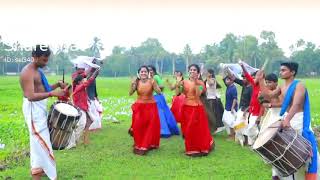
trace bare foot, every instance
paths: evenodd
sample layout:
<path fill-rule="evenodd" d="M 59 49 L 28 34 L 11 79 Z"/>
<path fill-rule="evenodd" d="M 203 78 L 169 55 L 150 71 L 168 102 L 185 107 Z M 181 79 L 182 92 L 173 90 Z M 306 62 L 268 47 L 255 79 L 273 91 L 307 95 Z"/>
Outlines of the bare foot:
<path fill-rule="evenodd" d="M 141 155 L 146 155 L 147 151 L 141 150 L 134 148 L 133 152 L 135 153 L 133 154 L 140 155 L 143 156 Z"/>

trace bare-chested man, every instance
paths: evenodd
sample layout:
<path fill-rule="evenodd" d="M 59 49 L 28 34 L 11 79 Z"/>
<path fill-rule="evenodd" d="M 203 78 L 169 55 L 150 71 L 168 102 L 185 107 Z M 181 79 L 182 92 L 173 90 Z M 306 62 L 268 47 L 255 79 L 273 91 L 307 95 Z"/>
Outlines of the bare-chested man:
<path fill-rule="evenodd" d="M 295 62 L 285 62 L 281 64 L 280 71 L 280 77 L 284 80 L 284 84 L 278 87 L 273 92 L 267 89 L 263 82 L 263 72 L 261 71 L 257 73 L 258 78 L 261 84 L 262 94 L 270 98 L 279 96 L 280 103 L 273 104 L 276 106 L 281 104 L 281 110 L 280 115 L 283 115 L 282 126 L 284 128 L 291 127 L 297 131 L 301 136 L 301 134 L 312 144 L 313 150 L 313 156 L 310 163 L 306 164 L 307 168 L 304 166 L 300 168 L 297 172 L 290 176 L 282 179 L 318 179 L 318 154 L 316 142 L 313 132 L 311 130 L 310 114 L 309 105 L 310 107 L 307 91 L 304 85 L 300 82 L 294 79 L 298 71 L 298 64 Z M 274 107 L 272 103 L 270 107 Z"/>
<path fill-rule="evenodd" d="M 57 179 L 56 167 L 51 144 L 49 132 L 47 124 L 47 98 L 54 96 L 58 97 L 64 95 L 64 91 L 61 90 L 57 91 L 52 91 L 58 87 L 63 88 L 66 86 L 62 81 L 50 86 L 47 81 L 41 69 L 47 65 L 51 52 L 48 46 L 42 45 L 37 45 L 32 52 L 32 62 L 27 65 L 22 69 L 20 77 L 20 84 L 23 91 L 23 113 L 29 130 L 30 142 L 30 150 L 31 172 L 33 179 L 41 179 L 42 174 L 44 173 L 51 179 Z"/>
<path fill-rule="evenodd" d="M 269 98 L 268 97 L 259 95 L 259 100 L 263 102 L 261 102 L 263 106 L 267 112 L 262 121 L 260 124 L 260 134 L 264 132 L 270 125 L 281 119 L 280 115 L 280 111 L 281 103 L 278 96 L 277 97 Z M 276 74 L 272 73 L 267 75 L 266 74 L 265 79 L 266 87 L 271 91 L 273 91 L 277 89 L 278 85 L 278 78 Z"/>

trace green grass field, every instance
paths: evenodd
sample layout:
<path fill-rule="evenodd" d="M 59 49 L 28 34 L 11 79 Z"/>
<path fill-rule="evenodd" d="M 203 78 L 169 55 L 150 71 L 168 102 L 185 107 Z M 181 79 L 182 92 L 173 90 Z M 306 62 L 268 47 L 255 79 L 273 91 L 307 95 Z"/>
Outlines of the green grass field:
<path fill-rule="evenodd" d="M 200 158 L 191 158 L 184 155 L 184 142 L 180 135 L 167 139 L 161 139 L 160 149 L 150 152 L 146 157 L 135 156 L 132 152 L 133 139 L 127 134 L 127 130 L 131 122 L 131 106 L 135 97 L 128 97 L 128 91 L 130 80 L 129 78 L 99 78 L 97 82 L 99 96 L 103 103 L 104 109 L 103 129 L 91 135 L 91 144 L 88 146 L 80 145 L 75 149 L 64 151 L 55 151 L 59 179 L 147 179 L 151 178 L 160 179 L 259 179 L 270 179 L 271 173 L 270 167 L 264 164 L 260 157 L 247 148 L 226 140 L 226 135 L 222 134 L 215 136 L 216 148 L 209 156 Z M 22 114 L 22 93 L 20 89 L 18 77 L 2 77 L 0 79 L 0 142 L 6 145 L 4 149 L 0 149 L 0 165 L 7 165 L 6 171 L 0 171 L 0 179 L 5 179 L 10 177 L 13 179 L 26 179 L 30 178 L 29 167 L 29 157 L 23 158 L 28 151 L 28 132 Z M 320 125 L 320 118 L 317 110 L 319 109 L 320 82 L 316 79 L 303 79 L 306 85 L 310 94 L 313 125 Z M 171 103 L 171 98 L 172 92 L 166 92 L 167 101 Z M 48 81 L 52 82 L 59 77 L 50 77 Z M 120 121 L 119 125 L 111 122 L 115 119 Z M 50 99 L 49 106 L 55 100 Z M 224 93 L 225 87 L 220 92 Z"/>

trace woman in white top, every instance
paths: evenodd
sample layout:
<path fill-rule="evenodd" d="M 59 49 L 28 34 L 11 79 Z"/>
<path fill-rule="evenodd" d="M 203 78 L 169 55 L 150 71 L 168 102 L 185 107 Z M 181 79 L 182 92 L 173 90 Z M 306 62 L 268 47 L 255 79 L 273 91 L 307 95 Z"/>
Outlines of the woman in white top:
<path fill-rule="evenodd" d="M 222 117 L 224 110 L 223 105 L 220 99 L 220 96 L 217 90 L 217 89 L 221 88 L 215 77 L 214 70 L 210 69 L 208 69 L 207 77 L 205 81 L 204 82 L 206 86 L 207 92 L 206 90 L 206 95 L 207 97 L 205 102 L 205 106 L 209 122 L 209 125 L 211 133 L 214 134 L 214 133 L 219 127 L 223 127 Z"/>

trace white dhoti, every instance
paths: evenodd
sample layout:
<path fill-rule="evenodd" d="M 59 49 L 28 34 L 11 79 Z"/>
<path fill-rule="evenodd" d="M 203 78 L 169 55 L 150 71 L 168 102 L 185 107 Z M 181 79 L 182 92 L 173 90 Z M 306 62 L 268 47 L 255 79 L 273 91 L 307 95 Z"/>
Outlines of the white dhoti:
<path fill-rule="evenodd" d="M 290 121 L 290 126 L 295 130 L 299 133 L 298 134 L 302 135 L 303 127 L 303 112 L 298 112 L 300 113 L 296 113 Z M 290 176 L 286 177 L 280 177 L 281 180 L 303 180 L 305 179 L 305 175 L 308 168 L 308 165 L 309 161 L 305 164 L 307 165 L 302 166 L 297 172 Z M 272 167 L 272 176 L 278 176 L 278 175 L 277 171 L 275 167 Z M 320 164 L 319 151 L 318 154 L 318 163 L 319 165 Z M 316 171 L 320 172 L 320 166 L 318 165 L 318 170 Z M 318 174 L 318 180 L 320 179 L 319 172 Z M 310 130 L 312 131 L 311 127 L 310 125 Z M 283 115 L 286 116 L 286 115 L 287 114 Z"/>
<path fill-rule="evenodd" d="M 283 118 L 280 115 L 280 110 L 282 109 L 278 108 L 269 108 L 267 112 L 261 123 L 260 132 L 259 131 L 260 135 L 262 133 L 269 127 L 274 123 L 277 121 L 281 120 Z"/>
<path fill-rule="evenodd" d="M 23 98 L 23 112 L 26 122 L 28 126 L 30 139 L 30 150 L 31 172 L 33 175 L 38 174 L 44 172 L 51 179 L 57 179 L 56 165 L 51 144 L 49 130 L 47 124 L 47 99 L 39 101 L 35 101 L 31 102 L 27 98 Z"/>
<path fill-rule="evenodd" d="M 253 144 L 256 139 L 259 132 L 258 126 L 257 126 L 256 122 L 258 118 L 258 116 L 254 116 L 250 115 L 249 120 L 248 126 L 247 127 L 245 131 L 244 130 L 244 134 L 248 136 L 248 145 L 253 145 Z"/>
<path fill-rule="evenodd" d="M 82 109 L 81 111 L 81 115 L 76 127 L 73 131 L 71 136 L 70 139 L 68 146 L 67 145 L 66 149 L 70 149 L 71 148 L 76 147 L 76 145 L 80 138 L 82 134 L 84 129 L 85 129 L 86 121 L 86 114 Z"/>
<path fill-rule="evenodd" d="M 103 109 L 101 103 L 96 99 L 92 100 L 89 100 L 88 106 L 89 105 L 88 113 L 92 121 L 93 121 L 89 128 L 89 130 L 94 130 L 101 129 L 102 125 L 101 121 L 102 117 L 102 113 Z"/>
<path fill-rule="evenodd" d="M 235 136 L 235 140 L 241 142 L 239 143 L 243 146 L 245 141 L 244 132 L 246 128 L 248 123 L 247 122 L 247 113 L 242 112 L 244 111 L 239 110 L 237 113 L 237 116 L 234 124 Z"/>
<path fill-rule="evenodd" d="M 224 111 L 223 115 L 222 120 L 226 128 L 227 133 L 230 134 L 230 128 L 233 128 L 234 127 L 235 119 L 236 121 L 236 116 L 230 111 L 224 110 Z"/>

